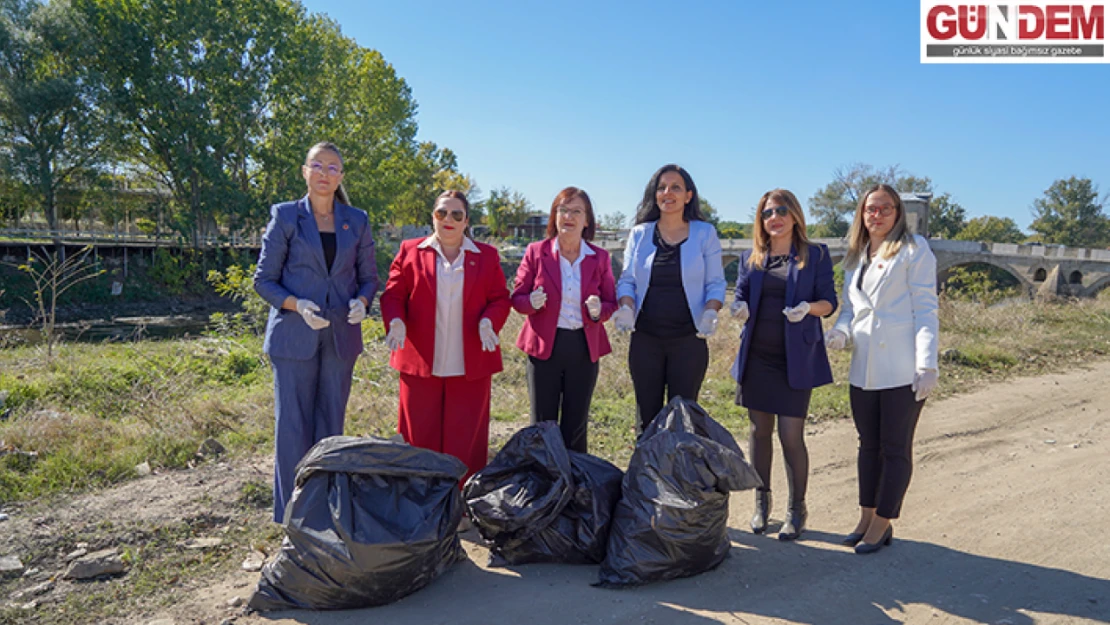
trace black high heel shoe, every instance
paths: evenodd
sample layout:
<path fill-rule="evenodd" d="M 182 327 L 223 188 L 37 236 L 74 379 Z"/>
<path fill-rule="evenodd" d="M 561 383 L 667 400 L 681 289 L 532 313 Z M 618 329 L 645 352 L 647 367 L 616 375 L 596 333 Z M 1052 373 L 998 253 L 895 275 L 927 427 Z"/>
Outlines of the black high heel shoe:
<path fill-rule="evenodd" d="M 862 532 L 854 532 L 845 536 L 841 541 L 842 544 L 853 547 L 859 543 L 863 539 L 864 533 Z"/>
<path fill-rule="evenodd" d="M 859 542 L 855 547 L 855 554 L 868 554 L 877 552 L 885 546 L 889 546 L 892 542 L 893 532 L 893 527 L 888 525 L 888 529 L 878 543 Z"/>

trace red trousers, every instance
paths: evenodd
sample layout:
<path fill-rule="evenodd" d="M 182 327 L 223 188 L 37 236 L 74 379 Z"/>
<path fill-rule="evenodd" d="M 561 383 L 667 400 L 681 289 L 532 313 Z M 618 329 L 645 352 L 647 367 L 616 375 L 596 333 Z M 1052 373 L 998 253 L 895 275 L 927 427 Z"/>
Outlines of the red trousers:
<path fill-rule="evenodd" d="M 468 470 L 463 482 L 487 464 L 490 414 L 491 376 L 468 381 L 464 376 L 446 377 L 425 377 L 400 373 L 399 432 L 410 445 L 452 455 L 467 464 Z"/>

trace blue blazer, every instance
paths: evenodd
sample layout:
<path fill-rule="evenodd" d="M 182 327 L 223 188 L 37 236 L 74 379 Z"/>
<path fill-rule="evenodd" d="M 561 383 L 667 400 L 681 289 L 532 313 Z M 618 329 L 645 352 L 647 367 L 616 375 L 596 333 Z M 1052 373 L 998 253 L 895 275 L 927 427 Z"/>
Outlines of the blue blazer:
<path fill-rule="evenodd" d="M 265 333 L 264 352 L 272 357 L 305 360 L 314 357 L 318 343 L 318 332 L 310 328 L 298 313 L 280 308 L 288 296 L 312 300 L 322 309 L 319 314 L 331 322 L 337 352 L 342 359 L 355 360 L 363 348 L 361 326 L 347 323 L 349 300 L 361 295 L 371 303 L 378 287 L 374 245 L 367 213 L 335 201 L 336 254 L 330 273 L 327 268 L 320 236 L 307 196 L 298 201 L 276 204 L 271 209 L 271 219 L 263 236 L 262 247 L 254 278 L 254 289 L 272 306 Z"/>
<path fill-rule="evenodd" d="M 724 303 L 727 284 L 724 275 L 720 242 L 713 224 L 698 220 L 689 221 L 689 237 L 680 247 L 680 254 L 683 285 L 693 321 L 698 322 L 708 301 L 715 300 Z M 656 222 L 652 221 L 640 224 L 632 228 L 624 251 L 623 268 L 617 283 L 617 299 L 627 295 L 635 300 L 635 311 L 638 315 L 650 285 L 652 268 L 656 249 L 653 240 Z"/>
<path fill-rule="evenodd" d="M 809 389 L 830 383 L 833 379 L 823 339 L 823 333 L 820 319 L 808 314 L 800 323 L 785 322 L 785 344 L 789 387 L 800 390 Z M 793 246 L 789 257 L 785 299 L 787 307 L 793 307 L 803 301 L 812 302 L 822 300 L 831 302 L 834 313 L 838 305 L 831 256 L 826 246 L 821 244 L 809 244 L 806 266 L 799 269 L 796 261 L 797 257 Z M 750 249 L 740 255 L 735 299 L 747 302 L 751 313 L 744 326 L 744 338 L 751 337 L 757 316 L 765 271 L 751 269 L 747 263 L 752 253 Z M 738 383 L 742 380 L 751 341 L 742 339 L 739 351 L 732 367 L 732 376 Z"/>

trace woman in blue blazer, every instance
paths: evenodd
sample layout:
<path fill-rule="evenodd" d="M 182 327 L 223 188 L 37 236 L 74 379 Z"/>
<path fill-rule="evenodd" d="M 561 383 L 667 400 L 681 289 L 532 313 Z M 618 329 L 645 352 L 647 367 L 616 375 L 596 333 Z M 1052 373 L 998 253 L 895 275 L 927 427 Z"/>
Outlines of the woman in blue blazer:
<path fill-rule="evenodd" d="M 311 147 L 301 170 L 307 185 L 307 196 L 297 201 L 273 205 L 254 278 L 254 288 L 271 306 L 263 347 L 273 366 L 275 398 L 275 449 L 274 522 L 281 522 L 294 485 L 296 464 L 315 443 L 324 438 L 342 434 L 353 368 L 362 347 L 361 323 L 378 287 L 373 240 L 367 214 L 350 206 L 342 186 L 343 160 L 336 145 L 324 142 Z"/>
<path fill-rule="evenodd" d="M 765 486 L 757 490 L 755 512 L 750 524 L 754 533 L 762 533 L 768 524 L 771 502 L 772 437 L 776 416 L 785 463 L 790 498 L 786 518 L 778 536 L 780 540 L 795 540 L 803 531 L 807 515 L 805 499 L 808 477 L 808 454 L 804 440 L 804 424 L 812 388 L 833 382 L 825 347 L 820 318 L 833 314 L 837 306 L 832 261 L 826 246 L 809 243 L 801 206 L 793 193 L 782 188 L 764 193 L 757 206 L 756 223 L 753 228 L 753 249 L 742 253 L 731 313 L 744 323 L 740 347 L 731 371 L 738 385 L 736 402 L 750 411 L 750 458 Z"/>
<path fill-rule="evenodd" d="M 721 246 L 714 226 L 703 220 L 696 187 L 687 171 L 670 163 L 656 171 L 647 185 L 625 248 L 623 269 L 617 284 L 617 296 L 621 308 L 613 315 L 615 327 L 623 331 L 633 331 L 629 351 L 629 366 L 636 398 L 639 425 L 641 433 L 664 406 L 664 393 L 668 402 L 677 396 L 696 401 L 708 364 L 708 347 L 705 339 L 716 331 L 718 312 L 723 305 L 726 287 L 721 258 Z"/>

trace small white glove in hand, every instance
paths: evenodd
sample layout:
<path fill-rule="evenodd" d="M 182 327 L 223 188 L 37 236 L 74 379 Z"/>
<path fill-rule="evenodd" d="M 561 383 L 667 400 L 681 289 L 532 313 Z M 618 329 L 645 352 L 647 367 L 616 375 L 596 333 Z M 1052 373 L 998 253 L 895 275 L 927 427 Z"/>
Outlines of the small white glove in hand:
<path fill-rule="evenodd" d="M 696 325 L 698 337 L 705 338 L 713 335 L 717 329 L 718 321 L 718 311 L 711 308 L 707 308 Z"/>
<path fill-rule="evenodd" d="M 591 319 L 595 320 L 599 319 L 601 312 L 601 301 L 598 295 L 590 295 L 585 301 L 585 305 L 588 313 Z"/>
<path fill-rule="evenodd" d="M 615 329 L 622 332 L 629 332 L 634 329 L 635 321 L 635 314 L 631 306 L 624 304 L 613 314 L 612 318 Z"/>
<path fill-rule="evenodd" d="M 784 308 L 783 313 L 791 323 L 797 323 L 803 320 L 809 312 L 810 306 L 808 302 L 803 301 L 794 307 L 790 307 Z"/>
<path fill-rule="evenodd" d="M 389 331 L 385 338 L 386 346 L 392 351 L 404 348 L 406 336 L 406 325 L 400 318 L 396 318 L 391 321 Z"/>
<path fill-rule="evenodd" d="M 923 370 L 918 370 L 915 374 L 912 388 L 915 392 L 915 401 L 922 401 L 926 399 L 932 391 L 937 386 L 939 377 L 937 369 L 927 369 Z"/>
<path fill-rule="evenodd" d="M 298 299 L 296 302 L 296 310 L 302 317 L 307 325 L 312 329 L 317 331 L 329 326 L 331 322 L 315 314 L 320 311 L 319 306 L 310 300 L 306 299 Z"/>
<path fill-rule="evenodd" d="M 742 300 L 735 300 L 730 308 L 730 314 L 741 323 L 746 322 L 750 316 L 749 308 L 747 302 Z"/>
<path fill-rule="evenodd" d="M 848 336 L 840 330 L 833 328 L 828 331 L 825 336 L 825 343 L 828 349 L 842 350 L 847 348 L 848 344 Z"/>
<path fill-rule="evenodd" d="M 543 308 L 547 300 L 547 296 L 543 289 L 543 286 L 536 288 L 529 296 L 532 307 L 536 310 Z"/>
<path fill-rule="evenodd" d="M 492 323 L 488 318 L 481 318 L 479 326 L 479 332 L 482 344 L 482 350 L 492 352 L 497 349 L 500 343 L 499 337 L 493 328 Z"/>
<path fill-rule="evenodd" d="M 347 319 L 348 323 L 352 325 L 359 325 L 366 317 L 367 310 L 365 305 L 360 298 L 354 298 L 349 301 L 349 313 Z"/>

